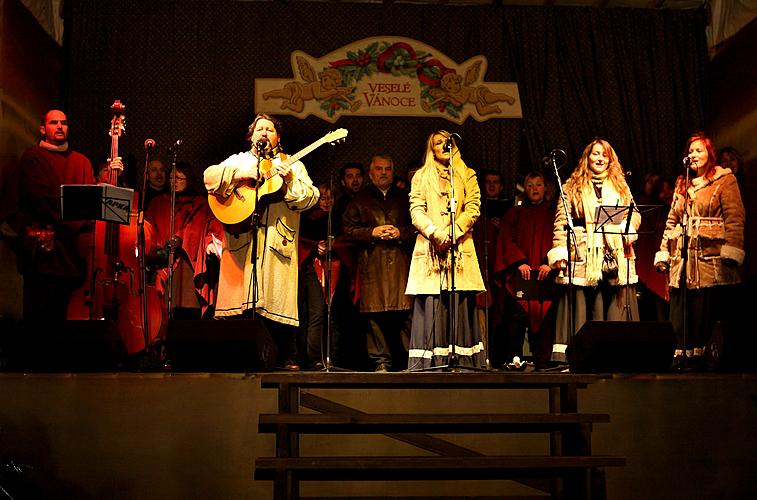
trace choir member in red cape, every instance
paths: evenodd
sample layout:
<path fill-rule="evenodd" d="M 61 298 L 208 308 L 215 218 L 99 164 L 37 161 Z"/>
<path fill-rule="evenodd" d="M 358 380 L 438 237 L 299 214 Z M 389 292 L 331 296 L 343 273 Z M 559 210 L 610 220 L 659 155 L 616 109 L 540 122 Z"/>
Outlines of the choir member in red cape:
<path fill-rule="evenodd" d="M 214 265 L 208 265 L 208 259 L 220 259 L 223 247 L 223 226 L 212 215 L 205 196 L 199 195 L 195 190 L 195 177 L 189 163 L 179 162 L 176 166 L 176 174 L 173 182 L 176 191 L 175 208 L 174 233 L 170 235 L 171 194 L 159 195 L 153 199 L 145 214 L 146 219 L 152 226 L 154 233 L 151 239 L 161 246 L 157 256 L 163 267 L 158 273 L 157 285 L 159 292 L 166 294 L 168 274 L 167 265 L 168 245 L 175 244 L 175 250 L 172 283 L 172 305 L 175 319 L 191 319 L 201 317 L 213 303 L 212 287 L 205 285 L 209 282 L 205 275 Z"/>
<path fill-rule="evenodd" d="M 89 159 L 69 147 L 67 115 L 59 110 L 50 110 L 42 117 L 39 130 L 43 137 L 39 144 L 26 150 L 21 159 L 17 193 L 19 201 L 16 228 L 23 242 L 18 261 L 19 269 L 24 278 L 23 315 L 25 319 L 65 319 L 68 303 L 74 289 L 81 285 L 86 275 L 86 261 L 80 250 L 79 235 L 91 227 L 88 223 L 76 221 L 63 221 L 61 214 L 60 185 L 65 184 L 94 184 L 94 173 Z"/>
<path fill-rule="evenodd" d="M 517 357 L 523 357 L 522 349 L 526 328 L 528 328 L 530 349 L 537 369 L 547 368 L 550 359 L 553 339 L 553 328 L 552 301 L 547 299 L 539 300 L 519 300 L 515 297 L 514 282 L 517 275 L 526 280 L 531 279 L 531 271 L 537 271 L 536 280 L 544 282 L 554 279 L 550 276 L 550 268 L 547 263 L 547 253 L 552 247 L 553 228 L 555 207 L 547 193 L 544 176 L 539 173 L 530 173 L 525 178 L 524 182 L 526 201 L 508 211 L 503 218 L 496 244 L 496 253 L 494 265 L 495 276 L 499 279 L 503 279 L 508 293 L 507 299 L 512 302 L 511 317 L 505 328 L 506 342 L 506 360 L 510 361 Z M 518 367 L 518 362 L 505 365 Z"/>

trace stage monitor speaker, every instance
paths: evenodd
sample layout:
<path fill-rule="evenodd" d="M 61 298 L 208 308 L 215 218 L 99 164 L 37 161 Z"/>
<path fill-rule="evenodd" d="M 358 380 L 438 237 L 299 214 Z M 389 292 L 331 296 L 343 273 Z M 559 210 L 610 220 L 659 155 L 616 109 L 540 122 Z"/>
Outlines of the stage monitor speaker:
<path fill-rule="evenodd" d="M 277 350 L 272 338 L 261 320 L 240 319 L 228 320 L 171 320 L 168 325 L 166 343 L 168 360 L 175 371 L 243 372 L 270 371 L 274 368 L 277 356 Z"/>
<path fill-rule="evenodd" d="M 22 320 L 0 336 L 0 350 L 3 360 L 4 371 L 53 372 L 79 372 L 112 371 L 120 369 L 126 357 L 125 349 L 113 321 L 85 320 Z"/>
<path fill-rule="evenodd" d="M 587 321 L 578 332 L 565 353 L 572 373 L 616 373 L 665 372 L 671 368 L 676 341 L 671 322 L 595 321 Z"/>

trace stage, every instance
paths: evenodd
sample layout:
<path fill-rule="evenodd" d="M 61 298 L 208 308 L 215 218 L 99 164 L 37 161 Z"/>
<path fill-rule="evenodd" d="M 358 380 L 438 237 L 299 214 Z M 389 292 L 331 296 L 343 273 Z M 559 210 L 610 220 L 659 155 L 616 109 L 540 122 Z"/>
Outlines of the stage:
<path fill-rule="evenodd" d="M 272 482 L 253 480 L 254 459 L 274 454 L 275 435 L 258 433 L 258 415 L 277 411 L 277 391 L 261 387 L 261 375 L 212 373 L 150 374 L 129 373 L 53 374 L 0 373 L 0 465 L 12 461 L 34 467 L 34 478 L 48 488 L 53 498 L 102 499 L 272 498 Z M 640 374 L 610 376 L 578 390 L 578 408 L 583 413 L 609 413 L 611 422 L 592 425 L 592 453 L 626 457 L 626 466 L 606 469 L 607 497 L 611 499 L 666 498 L 754 498 L 757 494 L 757 374 Z M 457 387 L 452 382 L 449 389 L 426 390 L 408 383 L 403 389 L 312 389 L 312 394 L 361 411 L 373 413 L 433 413 L 548 412 L 548 394 L 522 388 L 477 390 Z M 337 494 L 344 497 L 371 496 L 480 496 L 538 498 L 545 494 L 513 481 L 303 482 L 302 495 L 312 497 Z M 301 435 L 301 455 L 408 455 L 423 452 L 385 436 L 353 435 Z M 487 455 L 545 453 L 544 440 L 532 434 L 454 435 L 454 443 Z M 312 376 L 359 379 L 375 382 L 380 377 L 410 377 L 414 374 L 350 374 L 326 373 Z M 519 374 L 487 373 L 494 380 L 518 381 Z M 441 374 L 454 383 L 470 374 Z"/>

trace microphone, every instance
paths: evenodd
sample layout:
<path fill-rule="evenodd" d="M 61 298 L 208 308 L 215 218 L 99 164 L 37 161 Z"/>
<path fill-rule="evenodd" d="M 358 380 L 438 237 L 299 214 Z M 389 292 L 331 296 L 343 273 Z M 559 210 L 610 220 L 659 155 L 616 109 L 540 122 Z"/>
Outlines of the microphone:
<path fill-rule="evenodd" d="M 175 151 L 181 146 L 183 141 L 181 139 L 177 139 L 174 144 L 173 144 L 169 147 L 169 151 Z"/>
<path fill-rule="evenodd" d="M 268 141 L 266 138 L 262 138 L 257 141 L 256 140 L 255 147 L 259 154 L 260 153 L 264 152 L 268 143 Z"/>
<path fill-rule="evenodd" d="M 686 167 L 690 167 L 693 161 L 690 157 L 687 156 L 683 158 L 683 165 Z"/>
<path fill-rule="evenodd" d="M 459 134 L 455 133 L 451 133 L 447 139 L 444 146 L 444 149 L 451 149 L 453 145 L 455 145 L 458 143 L 455 141 L 455 137 L 461 144 L 461 137 Z"/>
<path fill-rule="evenodd" d="M 555 158 L 559 155 L 564 156 L 562 157 L 567 158 L 567 155 L 564 150 L 560 149 L 554 149 L 550 151 L 548 155 L 541 158 L 542 165 L 543 164 L 548 164 Z"/>
<path fill-rule="evenodd" d="M 625 171 L 624 173 L 625 177 L 629 178 L 633 175 L 631 171 L 629 170 L 630 171 Z"/>
<path fill-rule="evenodd" d="M 144 148 L 147 149 L 151 149 L 155 147 L 156 145 L 156 141 L 153 139 L 147 138 L 144 143 Z"/>

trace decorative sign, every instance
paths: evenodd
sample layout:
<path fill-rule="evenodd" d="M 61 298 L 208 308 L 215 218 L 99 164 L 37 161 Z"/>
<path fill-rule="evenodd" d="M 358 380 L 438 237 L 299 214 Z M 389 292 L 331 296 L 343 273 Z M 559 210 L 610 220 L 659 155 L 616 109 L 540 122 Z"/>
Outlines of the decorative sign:
<path fill-rule="evenodd" d="M 441 117 L 461 125 L 469 116 L 480 122 L 493 118 L 521 118 L 522 114 L 517 84 L 513 82 L 484 82 L 488 60 L 482 55 L 478 55 L 459 65 L 435 49 L 416 40 L 398 37 L 374 37 L 354 42 L 318 59 L 300 51 L 294 51 L 290 57 L 295 79 L 255 79 L 255 112 L 292 115 L 303 118 L 313 114 L 333 124 L 342 116 L 396 116 Z"/>

